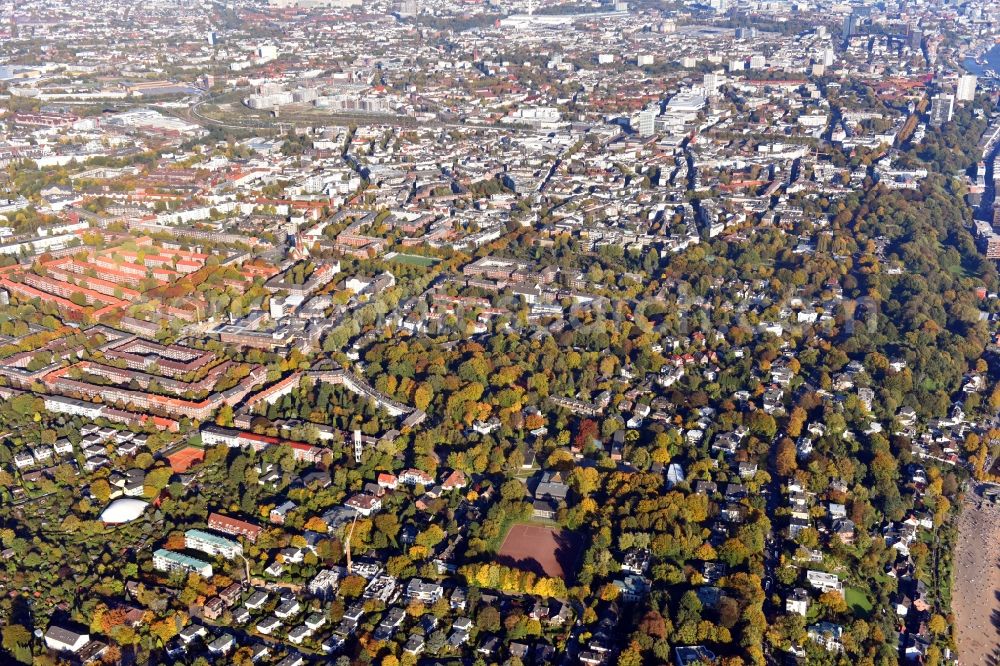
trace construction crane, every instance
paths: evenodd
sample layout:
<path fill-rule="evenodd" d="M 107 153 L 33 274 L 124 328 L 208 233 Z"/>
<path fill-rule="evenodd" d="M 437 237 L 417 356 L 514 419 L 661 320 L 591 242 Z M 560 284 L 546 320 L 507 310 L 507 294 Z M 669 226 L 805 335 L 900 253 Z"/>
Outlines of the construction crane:
<path fill-rule="evenodd" d="M 349 532 L 345 541 L 346 552 L 347 570 L 348 574 L 352 574 L 351 545 L 350 547 L 351 540 L 358 517 L 356 513 Z"/>

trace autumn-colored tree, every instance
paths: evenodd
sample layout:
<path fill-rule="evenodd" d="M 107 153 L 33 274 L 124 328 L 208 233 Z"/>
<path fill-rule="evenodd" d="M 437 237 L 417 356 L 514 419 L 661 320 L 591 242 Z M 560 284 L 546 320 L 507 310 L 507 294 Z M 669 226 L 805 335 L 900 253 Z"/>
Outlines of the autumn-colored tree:
<path fill-rule="evenodd" d="M 599 488 L 600 476 L 596 468 L 590 467 L 576 467 L 570 474 L 568 480 L 569 485 L 581 496 L 586 497 Z"/>
<path fill-rule="evenodd" d="M 661 639 L 666 637 L 667 633 L 666 620 L 660 613 L 654 610 L 649 610 L 641 619 L 638 625 L 638 630 L 655 639 Z"/>
<path fill-rule="evenodd" d="M 111 491 L 109 483 L 104 479 L 98 479 L 90 484 L 90 490 L 92 495 L 98 500 L 103 503 L 105 503 L 109 500 Z"/>
<path fill-rule="evenodd" d="M 492 606 L 488 605 L 482 605 L 476 618 L 476 626 L 480 631 L 495 632 L 499 630 L 501 621 L 499 611 Z"/>
<path fill-rule="evenodd" d="M 445 532 L 439 525 L 433 524 L 416 536 L 415 543 L 428 549 L 432 548 L 442 541 L 446 536 Z"/>
<path fill-rule="evenodd" d="M 932 633 L 939 636 L 945 634 L 948 630 L 948 622 L 941 614 L 933 614 L 929 621 L 928 627 Z"/>
<path fill-rule="evenodd" d="M 573 441 L 573 447 L 577 450 L 582 450 L 588 446 L 593 441 L 598 438 L 599 434 L 598 424 L 594 421 L 590 419 L 585 419 L 580 423 Z"/>
<path fill-rule="evenodd" d="M 223 404 L 223 405 L 216 414 L 215 421 L 216 425 L 224 427 L 232 427 L 234 415 L 233 408 L 228 404 Z"/>
<path fill-rule="evenodd" d="M 991 408 L 995 411 L 1000 411 L 1000 382 L 994 386 L 994 387 L 990 395 L 989 402 Z"/>
<path fill-rule="evenodd" d="M 365 579 L 360 576 L 352 574 L 344 578 L 338 590 L 338 594 L 346 598 L 357 598 L 362 594 L 366 585 Z"/>
<path fill-rule="evenodd" d="M 793 441 L 788 438 L 782 438 L 778 443 L 775 454 L 775 469 L 780 476 L 789 476 L 793 474 L 797 467 L 796 460 L 796 447 Z"/>
<path fill-rule="evenodd" d="M 422 383 L 414 390 L 414 406 L 420 410 L 426 410 L 433 398 L 433 390 L 430 385 L 426 383 Z"/>
<path fill-rule="evenodd" d="M 759 436 L 769 440 L 775 436 L 777 429 L 777 425 L 774 417 L 760 409 L 752 413 L 749 422 L 749 426 L 751 431 Z"/>
<path fill-rule="evenodd" d="M 787 431 L 790 437 L 796 437 L 800 436 L 806 421 L 807 417 L 805 410 L 797 406 L 792 409 L 787 426 Z"/>
<path fill-rule="evenodd" d="M 847 612 L 848 608 L 845 598 L 842 594 L 834 590 L 831 590 L 820 595 L 819 602 L 833 613 L 839 614 Z"/>
<path fill-rule="evenodd" d="M 124 624 L 126 620 L 127 612 L 122 608 L 117 608 L 108 610 L 101 614 L 101 625 L 104 633 L 110 633 L 114 628 Z"/>
<path fill-rule="evenodd" d="M 101 657 L 100 663 L 109 666 L 115 665 L 121 663 L 121 648 L 117 645 L 111 643 L 104 652 Z"/>
<path fill-rule="evenodd" d="M 720 547 L 718 551 L 718 558 L 732 567 L 740 564 L 746 560 L 750 555 L 750 551 L 741 539 L 733 537 L 726 540 Z"/>
<path fill-rule="evenodd" d="M 187 615 L 181 612 L 177 612 L 160 620 L 150 623 L 150 632 L 160 640 L 162 644 L 166 644 L 170 639 L 174 638 L 187 622 Z"/>
<path fill-rule="evenodd" d="M 304 524 L 304 529 L 316 532 L 324 533 L 327 531 L 328 527 L 327 523 L 318 516 L 312 516 Z"/>
<path fill-rule="evenodd" d="M 232 656 L 232 663 L 236 666 L 250 666 L 254 663 L 253 658 L 254 651 L 252 647 L 248 646 L 242 646 L 235 651 Z"/>
<path fill-rule="evenodd" d="M 31 635 L 30 631 L 20 624 L 11 623 L 4 626 L 0 630 L 0 635 L 2 635 L 2 645 L 5 650 L 9 652 L 15 652 L 21 647 L 28 645 L 31 640 Z"/>
<path fill-rule="evenodd" d="M 600 589 L 598 593 L 599 598 L 604 601 L 614 601 L 620 596 L 621 590 L 618 586 L 612 583 L 605 583 Z"/>
<path fill-rule="evenodd" d="M 183 533 L 175 531 L 168 535 L 163 547 L 168 550 L 178 551 L 183 550 L 186 546 L 186 541 Z"/>
<path fill-rule="evenodd" d="M 617 662 L 617 666 L 642 666 L 643 662 L 643 659 L 640 645 L 635 641 L 633 641 L 628 648 L 622 651 Z"/>
<path fill-rule="evenodd" d="M 535 430 L 545 425 L 544 417 L 539 413 L 532 413 L 527 416 L 524 423 L 525 427 L 529 430 Z"/>
<path fill-rule="evenodd" d="M 705 542 L 696 548 L 693 554 L 696 559 L 708 561 L 714 560 L 717 558 L 717 554 L 711 543 Z"/>
<path fill-rule="evenodd" d="M 159 467 L 149 471 L 146 476 L 145 483 L 157 490 L 161 490 L 166 488 L 173 473 L 172 469 L 169 467 L 163 466 L 165 467 Z"/>

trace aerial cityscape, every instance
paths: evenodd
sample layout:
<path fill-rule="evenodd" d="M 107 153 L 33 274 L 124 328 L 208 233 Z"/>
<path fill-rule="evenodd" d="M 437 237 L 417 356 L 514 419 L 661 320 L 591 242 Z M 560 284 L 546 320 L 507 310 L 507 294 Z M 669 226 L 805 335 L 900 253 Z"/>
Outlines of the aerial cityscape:
<path fill-rule="evenodd" d="M 279 0 L 0 0 L 0 664 L 511 666 L 1000 665 L 1000 12 L 994 0 Z"/>

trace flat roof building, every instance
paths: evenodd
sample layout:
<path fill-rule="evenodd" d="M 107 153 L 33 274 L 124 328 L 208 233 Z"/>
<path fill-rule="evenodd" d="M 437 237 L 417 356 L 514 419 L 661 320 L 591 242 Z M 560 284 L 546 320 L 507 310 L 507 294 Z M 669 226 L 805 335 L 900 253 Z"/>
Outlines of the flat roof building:
<path fill-rule="evenodd" d="M 190 529 L 185 534 L 185 548 L 197 550 L 213 556 L 218 556 L 227 559 L 233 559 L 243 555 L 242 545 L 236 541 L 229 539 L 199 529 Z"/>
<path fill-rule="evenodd" d="M 182 570 L 197 573 L 207 580 L 213 576 L 213 570 L 211 564 L 190 556 L 180 553 L 163 549 L 159 549 L 154 553 L 153 560 L 154 568 L 159 571 L 168 572 L 172 572 Z"/>

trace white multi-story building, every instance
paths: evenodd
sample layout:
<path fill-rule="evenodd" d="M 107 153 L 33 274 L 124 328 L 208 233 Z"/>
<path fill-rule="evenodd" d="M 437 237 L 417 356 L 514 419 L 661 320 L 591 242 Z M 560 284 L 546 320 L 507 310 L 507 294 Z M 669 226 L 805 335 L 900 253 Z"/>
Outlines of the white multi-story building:
<path fill-rule="evenodd" d="M 806 576 L 807 580 L 811 586 L 823 592 L 835 591 L 843 594 L 843 585 L 837 575 L 825 572 L 814 570 L 808 570 Z"/>
<path fill-rule="evenodd" d="M 939 126 L 952 120 L 954 113 L 954 108 L 955 96 L 946 94 L 940 94 L 932 97 L 930 113 L 930 124 L 933 126 Z"/>
<path fill-rule="evenodd" d="M 659 106 L 654 104 L 648 106 L 638 114 L 637 131 L 641 137 L 647 137 L 652 136 L 655 132 L 655 122 L 656 118 L 659 114 Z"/>
<path fill-rule="evenodd" d="M 703 86 L 705 90 L 705 94 L 710 97 L 717 95 L 720 87 L 724 79 L 724 75 L 714 72 L 708 72 L 703 77 Z"/>
<path fill-rule="evenodd" d="M 971 101 L 974 99 L 977 86 L 977 77 L 971 74 L 967 74 L 960 77 L 957 86 L 955 99 L 960 102 Z"/>
<path fill-rule="evenodd" d="M 809 603 L 809 594 L 804 588 L 795 588 L 786 599 L 786 611 L 790 613 L 795 613 L 804 617 L 807 615 Z"/>
<path fill-rule="evenodd" d="M 405 592 L 407 600 L 418 600 L 427 603 L 434 603 L 440 599 L 444 594 L 444 590 L 442 586 L 435 582 L 414 578 L 409 581 Z"/>
<path fill-rule="evenodd" d="M 227 559 L 233 559 L 243 555 L 243 546 L 238 542 L 197 529 L 190 529 L 185 534 L 185 548 L 197 550 L 213 556 L 218 556 Z"/>
<path fill-rule="evenodd" d="M 277 47 L 272 44 L 263 44 L 257 47 L 257 55 L 260 61 L 267 62 L 276 59 L 278 54 Z"/>
<path fill-rule="evenodd" d="M 209 579 L 213 576 L 213 572 L 212 565 L 184 554 L 164 549 L 158 549 L 153 556 L 153 565 L 156 570 L 165 572 L 184 571 L 197 573 L 204 578 Z"/>
<path fill-rule="evenodd" d="M 90 640 L 89 634 L 80 633 L 55 625 L 50 625 L 44 636 L 46 647 L 54 651 L 75 653 L 80 651 Z"/>

